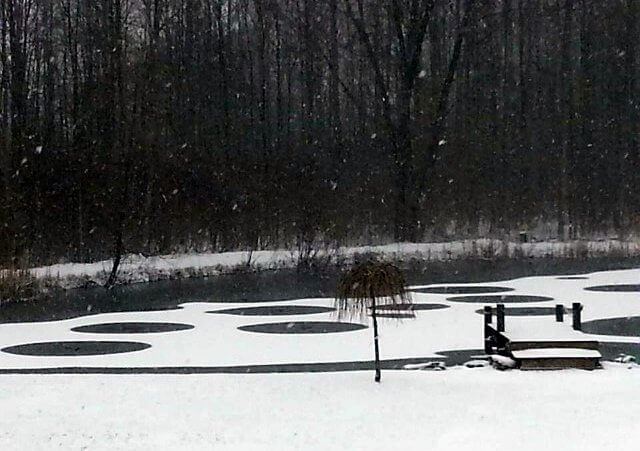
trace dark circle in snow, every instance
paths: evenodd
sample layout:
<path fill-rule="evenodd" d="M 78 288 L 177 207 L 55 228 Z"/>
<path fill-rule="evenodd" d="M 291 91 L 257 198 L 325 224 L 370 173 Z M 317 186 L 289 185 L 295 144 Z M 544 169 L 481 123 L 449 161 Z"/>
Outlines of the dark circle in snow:
<path fill-rule="evenodd" d="M 251 307 L 227 309 L 207 312 L 207 313 L 222 314 L 248 316 L 275 316 L 300 315 L 326 313 L 335 311 L 334 308 L 318 306 L 290 305 L 286 305 L 284 306 L 269 306 Z"/>
<path fill-rule="evenodd" d="M 439 351 L 435 354 L 446 356 L 445 365 L 448 366 L 452 366 L 461 365 L 470 360 L 474 360 L 482 358 L 485 354 L 484 350 L 478 349 L 468 349 L 464 350 L 459 350 Z"/>
<path fill-rule="evenodd" d="M 412 290 L 412 292 L 434 294 L 477 294 L 496 293 L 514 291 L 513 288 L 490 286 L 439 286 L 435 287 L 429 287 Z"/>
<path fill-rule="evenodd" d="M 630 317 L 625 317 L 602 319 L 584 322 L 582 325 L 582 331 L 586 333 L 602 335 L 631 336 L 636 336 L 640 337 L 640 316 L 634 316 Z"/>
<path fill-rule="evenodd" d="M 360 330 L 368 327 L 362 324 L 338 322 L 319 322 L 292 322 L 270 323 L 241 326 L 237 328 L 243 331 L 252 332 L 274 334 L 320 334 L 346 332 Z"/>
<path fill-rule="evenodd" d="M 484 296 L 480 295 L 478 296 L 463 296 L 447 298 L 448 301 L 458 302 L 473 303 L 497 304 L 498 303 L 518 303 L 541 302 L 553 301 L 553 298 L 541 296 L 517 295 L 504 295 Z"/>
<path fill-rule="evenodd" d="M 411 319 L 415 318 L 415 314 L 411 313 L 389 312 L 380 312 L 382 313 L 377 313 L 376 316 L 378 318 L 401 319 Z"/>
<path fill-rule="evenodd" d="M 107 323 L 93 324 L 71 328 L 71 331 L 75 332 L 104 334 L 135 334 L 158 333 L 178 331 L 193 329 L 194 325 L 175 323 L 147 322 L 123 322 L 119 323 Z"/>
<path fill-rule="evenodd" d="M 376 310 L 381 311 L 418 311 L 437 310 L 450 308 L 451 307 L 443 304 L 434 304 L 422 303 L 410 304 L 406 303 L 404 304 L 389 304 L 376 306 Z"/>
<path fill-rule="evenodd" d="M 12 346 L 2 349 L 2 352 L 19 355 L 36 356 L 85 356 L 114 354 L 131 352 L 143 350 L 151 347 L 151 345 L 145 343 L 121 341 L 63 341 L 59 342 L 50 342 L 32 343 Z"/>
<path fill-rule="evenodd" d="M 562 276 L 560 277 L 556 277 L 557 280 L 588 280 L 589 278 L 590 277 L 580 276 Z"/>
<path fill-rule="evenodd" d="M 617 284 L 615 285 L 606 285 L 587 287 L 583 289 L 590 291 L 605 292 L 640 292 L 640 284 Z"/>
<path fill-rule="evenodd" d="M 555 308 L 549 307 L 505 307 L 505 316 L 551 316 L 555 315 Z M 476 313 L 480 314 L 484 314 L 484 310 L 476 310 Z M 565 313 L 571 312 L 571 309 L 567 309 L 565 306 Z"/>

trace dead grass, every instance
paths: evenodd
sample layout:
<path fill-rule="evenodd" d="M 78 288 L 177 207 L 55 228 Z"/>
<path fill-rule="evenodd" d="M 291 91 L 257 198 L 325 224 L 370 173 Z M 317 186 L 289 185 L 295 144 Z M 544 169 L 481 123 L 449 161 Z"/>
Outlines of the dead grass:
<path fill-rule="evenodd" d="M 33 299 L 39 293 L 37 280 L 28 270 L 12 268 L 0 270 L 0 304 L 17 301 Z"/>

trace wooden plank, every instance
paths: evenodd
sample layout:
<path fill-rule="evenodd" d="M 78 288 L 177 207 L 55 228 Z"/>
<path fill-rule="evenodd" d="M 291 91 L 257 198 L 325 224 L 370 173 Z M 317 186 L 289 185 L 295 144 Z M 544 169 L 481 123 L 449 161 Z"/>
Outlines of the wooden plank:
<path fill-rule="evenodd" d="M 597 341 L 589 340 L 545 340 L 535 341 L 509 341 L 508 345 L 509 351 L 516 351 L 526 349 L 555 348 L 575 348 L 597 350 L 599 349 L 599 345 Z"/>
<path fill-rule="evenodd" d="M 599 359 L 595 358 L 543 358 L 539 359 L 528 359 L 520 361 L 520 370 L 547 370 L 572 369 L 578 369 L 593 370 L 599 368 Z"/>

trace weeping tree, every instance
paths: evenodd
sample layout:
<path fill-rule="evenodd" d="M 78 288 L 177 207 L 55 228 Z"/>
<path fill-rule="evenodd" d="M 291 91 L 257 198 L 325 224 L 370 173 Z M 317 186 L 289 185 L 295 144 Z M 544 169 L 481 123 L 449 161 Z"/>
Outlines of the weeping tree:
<path fill-rule="evenodd" d="M 399 268 L 391 264 L 372 261 L 357 264 L 342 276 L 338 285 L 336 300 L 336 307 L 339 317 L 365 316 L 370 310 L 373 324 L 375 360 L 375 381 L 380 382 L 381 376 L 377 316 L 377 309 L 383 307 L 387 309 L 401 308 L 412 302 L 406 290 L 406 282 L 404 276 Z"/>

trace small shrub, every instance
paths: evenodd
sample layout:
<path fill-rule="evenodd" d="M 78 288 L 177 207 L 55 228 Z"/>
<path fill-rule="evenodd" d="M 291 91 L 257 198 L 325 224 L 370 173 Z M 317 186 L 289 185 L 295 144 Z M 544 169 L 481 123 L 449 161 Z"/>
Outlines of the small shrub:
<path fill-rule="evenodd" d="M 0 304 L 12 301 L 18 301 L 32 299 L 37 295 L 38 291 L 36 278 L 27 270 L 8 268 L 0 271 Z"/>

